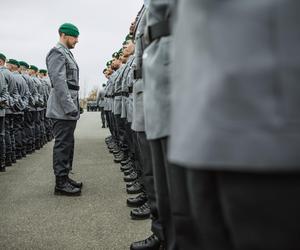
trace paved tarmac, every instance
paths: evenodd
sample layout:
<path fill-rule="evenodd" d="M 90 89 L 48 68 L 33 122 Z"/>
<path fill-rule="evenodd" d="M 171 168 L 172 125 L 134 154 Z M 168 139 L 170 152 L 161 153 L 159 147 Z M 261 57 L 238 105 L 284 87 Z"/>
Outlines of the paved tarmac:
<path fill-rule="evenodd" d="M 53 142 L 49 143 L 42 149 L 13 165 L 13 167 L 8 168 L 6 173 L 0 173 L 0 250 L 34 249 L 51 250 L 84 250 L 88 249 L 113 250 L 129 249 L 130 243 L 136 240 L 144 239 L 150 235 L 150 221 L 131 221 L 129 215 L 130 209 L 126 207 L 126 197 L 125 184 L 122 180 L 123 175 L 118 164 L 113 163 L 112 156 L 107 150 L 104 140 L 108 135 L 108 130 L 100 127 L 100 113 L 84 112 L 77 126 L 74 166 L 75 174 L 70 177 L 84 182 L 82 197 L 62 197 L 53 195 L 54 185 L 54 178 L 52 168 L 52 152 Z"/>

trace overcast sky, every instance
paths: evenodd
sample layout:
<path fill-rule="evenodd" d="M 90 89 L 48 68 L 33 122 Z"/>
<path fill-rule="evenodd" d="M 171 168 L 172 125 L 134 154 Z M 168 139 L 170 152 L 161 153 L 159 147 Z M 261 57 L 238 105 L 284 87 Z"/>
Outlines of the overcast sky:
<path fill-rule="evenodd" d="M 48 52 L 58 42 L 58 27 L 65 22 L 70 22 L 75 24 L 79 28 L 80 32 L 79 42 L 76 47 L 72 52 L 76 59 L 80 68 L 80 74 L 81 96 L 85 93 L 87 94 L 94 86 L 101 86 L 105 80 L 102 74 L 104 68 L 107 61 L 111 59 L 112 53 L 119 50 L 122 46 L 123 41 L 128 32 L 130 24 L 143 4 L 143 0 L 45 0 L 18 0 L 10 1 L 0 0 L 0 7 L 1 11 L 0 18 L 0 52 L 5 54 L 9 58 L 23 60 L 40 68 L 45 68 L 45 58 Z"/>

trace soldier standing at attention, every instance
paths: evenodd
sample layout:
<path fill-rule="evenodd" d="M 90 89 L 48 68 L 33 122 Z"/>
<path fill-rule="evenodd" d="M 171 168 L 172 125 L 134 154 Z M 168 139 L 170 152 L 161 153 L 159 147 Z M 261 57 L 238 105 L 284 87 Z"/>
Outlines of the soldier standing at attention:
<path fill-rule="evenodd" d="M 7 86 L 4 75 L 0 72 L 0 172 L 4 172 L 6 171 L 5 160 L 5 108 L 7 104 Z M 1 53 L 0 56 L 1 58 Z"/>
<path fill-rule="evenodd" d="M 60 26 L 59 31 L 60 40 L 55 47 L 51 49 L 47 56 L 46 61 L 48 72 L 52 86 L 48 102 L 46 116 L 53 120 L 53 130 L 55 141 L 53 152 L 53 168 L 56 179 L 55 194 L 58 195 L 62 195 L 77 196 L 81 194 L 82 183 L 78 183 L 69 178 L 69 172 L 72 167 L 74 148 L 74 132 L 80 116 L 79 107 L 79 99 L 78 95 L 79 87 L 79 68 L 70 50 L 75 48 L 75 46 L 78 42 L 79 31 L 77 27 L 70 23 L 66 23 Z"/>

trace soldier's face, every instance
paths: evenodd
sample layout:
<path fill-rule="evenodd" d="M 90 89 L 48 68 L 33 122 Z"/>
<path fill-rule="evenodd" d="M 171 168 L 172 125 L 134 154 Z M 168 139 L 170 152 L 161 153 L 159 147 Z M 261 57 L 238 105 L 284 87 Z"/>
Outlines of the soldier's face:
<path fill-rule="evenodd" d="M 120 58 L 122 62 L 122 63 L 126 63 L 127 61 L 127 59 L 128 57 L 124 55 L 122 56 L 120 57 L 122 58 Z"/>
<path fill-rule="evenodd" d="M 19 70 L 21 73 L 27 73 L 29 71 L 23 66 L 21 66 Z"/>
<path fill-rule="evenodd" d="M 74 49 L 76 44 L 78 43 L 78 37 L 66 36 L 66 44 L 69 49 Z"/>
<path fill-rule="evenodd" d="M 12 71 L 13 67 L 13 65 L 9 63 L 6 63 L 6 66 L 8 70 Z"/>
<path fill-rule="evenodd" d="M 1 59 L 0 60 L 0 66 L 4 66 L 5 65 L 5 61 Z"/>
<path fill-rule="evenodd" d="M 136 21 L 132 22 L 129 30 L 131 34 L 133 34 L 135 27 L 135 22 Z"/>

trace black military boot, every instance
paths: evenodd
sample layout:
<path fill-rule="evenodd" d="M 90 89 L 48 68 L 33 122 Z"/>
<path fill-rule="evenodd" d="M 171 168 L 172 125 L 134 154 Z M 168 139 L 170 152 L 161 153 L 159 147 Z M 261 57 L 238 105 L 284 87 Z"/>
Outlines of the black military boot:
<path fill-rule="evenodd" d="M 142 192 L 143 191 L 143 187 L 139 182 L 135 182 L 132 186 L 127 188 L 127 190 L 126 190 L 128 194 L 138 194 Z"/>
<path fill-rule="evenodd" d="M 6 166 L 5 161 L 6 160 L 2 159 L 0 161 L 0 172 L 6 172 Z"/>
<path fill-rule="evenodd" d="M 126 184 L 126 188 L 128 188 L 132 186 L 137 182 L 139 181 L 138 180 L 131 182 L 127 182 Z"/>
<path fill-rule="evenodd" d="M 67 179 L 68 177 L 68 182 L 73 186 L 77 188 L 81 188 L 80 189 L 83 187 L 83 183 L 81 182 L 76 182 L 76 181 L 72 179 L 68 176 Z"/>
<path fill-rule="evenodd" d="M 127 199 L 127 206 L 130 207 L 140 207 L 145 204 L 148 200 L 146 193 L 145 194 L 144 192 L 140 194 L 136 197 L 131 197 Z"/>
<path fill-rule="evenodd" d="M 120 170 L 124 172 L 125 171 L 129 170 L 129 169 L 133 168 L 134 164 L 131 162 L 129 162 L 129 163 L 125 165 L 120 167 Z"/>
<path fill-rule="evenodd" d="M 148 203 L 149 202 L 145 202 L 142 206 L 133 209 L 130 214 L 132 219 L 135 220 L 142 220 L 150 218 L 151 212 L 150 207 Z"/>
<path fill-rule="evenodd" d="M 76 187 L 75 187 L 69 183 L 68 178 L 67 176 L 63 176 L 61 177 L 57 176 L 56 179 L 56 184 L 54 194 L 57 195 L 74 196 L 80 196 L 81 194 L 81 189 Z"/>
<path fill-rule="evenodd" d="M 131 250 L 158 250 L 162 249 L 161 246 L 162 245 L 160 240 L 153 234 L 151 236 L 144 240 L 135 242 L 131 244 L 130 249 Z"/>
<path fill-rule="evenodd" d="M 128 163 L 132 161 L 132 160 L 129 156 L 128 158 L 122 161 L 121 160 L 121 165 L 124 166 L 128 164 Z"/>
<path fill-rule="evenodd" d="M 133 168 L 130 169 L 123 172 L 125 177 L 126 176 L 127 176 L 131 174 L 134 170 Z"/>
<path fill-rule="evenodd" d="M 138 178 L 138 174 L 134 171 L 129 175 L 124 177 L 124 181 L 127 182 L 133 182 L 134 181 Z"/>
<path fill-rule="evenodd" d="M 32 145 L 32 153 L 34 153 L 36 149 L 36 146 L 35 141 Z"/>

